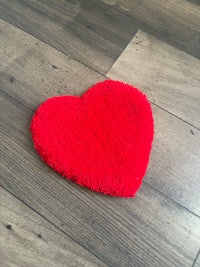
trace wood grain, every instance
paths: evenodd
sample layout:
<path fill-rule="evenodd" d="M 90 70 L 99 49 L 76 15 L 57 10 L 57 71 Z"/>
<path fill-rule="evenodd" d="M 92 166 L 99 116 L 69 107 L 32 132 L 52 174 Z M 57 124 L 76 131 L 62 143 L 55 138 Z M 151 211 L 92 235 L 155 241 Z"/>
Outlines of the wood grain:
<path fill-rule="evenodd" d="M 0 74 L 0 85 L 3 91 L 12 97 L 13 101 L 19 106 L 18 101 L 32 110 L 36 109 L 38 105 L 49 97 L 64 94 L 81 94 L 90 86 L 96 82 L 104 79 L 104 77 L 91 70 L 67 56 L 65 56 L 56 50 L 5 22 L 1 21 L 0 27 L 2 34 L 2 42 L 0 45 L 0 54 L 12 55 L 13 61 L 12 63 L 8 55 L 3 62 L 4 68 Z M 200 216 L 200 197 L 199 193 L 200 187 L 200 168 L 200 147 L 197 145 L 200 141 L 199 131 L 193 127 L 188 125 L 159 109 L 155 107 L 155 140 L 152 153 L 152 158 L 146 180 L 148 183 Z M 125 66 L 126 71 L 130 70 L 130 66 Z M 128 65 L 132 57 L 128 57 Z M 119 79 L 124 79 L 120 76 L 115 76 Z M 8 47 L 7 43 L 14 43 Z M 170 89 L 167 94 L 170 96 Z M 178 88 L 182 91 L 182 86 Z M 192 106 L 192 96 L 190 102 Z M 173 79 L 168 78 L 170 82 Z M 197 111 L 196 116 L 198 117 Z M 29 120 L 31 119 L 31 114 Z"/>
<path fill-rule="evenodd" d="M 104 74 L 107 73 L 110 68 L 134 35 L 138 28 L 194 56 L 200 58 L 200 33 L 199 6 L 195 6 L 187 1 L 179 0 L 174 1 L 156 0 L 150 1 L 144 0 L 140 1 L 136 0 L 117 1 L 113 0 L 109 1 L 91 0 L 75 0 L 71 1 L 59 0 L 42 1 L 36 0 L 31 0 L 27 1 L 23 0 L 0 0 L 0 17 L 52 46 L 66 54 L 70 55 L 81 62 Z"/>
<path fill-rule="evenodd" d="M 200 143 L 200 131 L 178 119 L 164 111 L 156 107 L 153 107 L 154 118 L 155 122 L 155 137 L 149 167 L 145 179 L 146 182 L 190 210 L 200 216 L 200 194 L 199 196 L 200 188 L 200 148 L 198 144 Z"/>
<path fill-rule="evenodd" d="M 18 1 L 14 0 L 8 1 L 0 0 L 0 17 L 29 33 L 68 55 L 71 55 L 79 61 L 103 73 L 106 73 L 123 50 L 127 43 L 138 29 L 131 22 L 131 16 L 127 17 L 125 13 L 108 6 L 98 1 L 85 0 L 81 1 L 76 0 L 72 1 L 59 0 L 41 1 L 37 1 L 33 0 L 29 1 Z"/>
<path fill-rule="evenodd" d="M 0 249 L 1 267 L 19 266 L 21 267 L 56 266 L 60 267 L 67 266 L 82 266 L 86 267 L 101 266 L 106 266 L 105 264 L 92 255 L 86 250 L 80 246 L 74 241 L 69 236 L 65 235 L 54 226 L 25 205 L 0 186 L 0 229 L 1 233 L 0 240 Z"/>
<path fill-rule="evenodd" d="M 0 185 L 8 190 L 25 203 L 59 228 L 81 246 L 109 266 L 153 266 L 189 267 L 193 263 L 200 247 L 200 218 L 166 197 L 145 182 L 135 199 L 118 199 L 94 193 L 62 178 L 42 162 L 34 150 L 29 131 L 29 124 L 35 108 L 46 98 L 59 93 L 75 94 L 79 94 L 86 90 L 87 86 L 104 77 L 87 68 L 45 44 L 31 37 L 28 41 L 28 35 L 25 43 L 30 42 L 29 47 L 24 46 L 24 51 L 20 52 L 18 45 L 18 40 L 23 32 L 0 20 L 1 30 L 8 33 L 8 40 L 14 38 L 15 42 L 12 52 L 17 54 L 11 62 L 7 56 L 8 63 L 4 62 L 4 66 L 0 74 L 1 97 L 0 116 L 1 128 L 0 139 L 1 159 L 0 163 L 1 171 Z M 156 116 L 172 121 L 172 125 L 177 125 L 179 120 L 155 107 Z M 0 48 L 2 53 L 8 52 L 3 36 Z M 181 121 L 182 129 L 189 131 L 188 125 Z M 165 169 L 165 178 L 169 173 L 169 169 Z M 159 154 L 159 160 L 163 155 Z M 161 130 L 165 131 L 166 127 Z"/>
<path fill-rule="evenodd" d="M 20 100 L 25 105 L 33 109 L 48 97 L 64 94 L 69 94 L 78 95 L 97 82 L 106 79 L 103 76 L 95 72 L 72 59 L 70 56 L 67 56 L 53 48 L 22 31 L 1 20 L 0 21 L 1 40 L 0 45 L 1 64 L 0 69 L 0 77 L 6 77 L 7 82 L 3 84 L 3 79 L 0 79 L 1 88 L 8 94 L 9 94 L 14 98 Z M 20 91 L 15 89 L 19 87 Z M 34 99 L 32 97 L 34 93 Z"/>
<path fill-rule="evenodd" d="M 143 11 L 143 15 L 146 10 L 150 11 L 148 17 L 151 21 L 153 23 L 159 24 L 159 19 L 160 21 L 162 16 L 163 20 L 163 25 L 165 21 L 165 26 L 170 22 L 163 19 L 167 16 L 174 22 L 178 23 L 179 21 L 184 26 L 188 26 L 192 29 L 199 31 L 200 29 L 200 8 L 191 4 L 186 0 L 171 0 L 167 1 L 161 0 L 153 0 L 150 2 L 146 0 L 142 0 L 138 1 L 134 0 L 111 0 L 110 4 L 113 5 L 120 6 L 125 9 L 130 11 L 131 13 L 136 15 L 139 17 L 141 12 Z M 157 16 L 153 16 L 151 12 L 157 13 Z M 108 2 L 108 0 L 100 0 L 103 2 Z M 162 24 L 158 26 L 162 27 Z"/>
<path fill-rule="evenodd" d="M 135 199 L 120 199 L 112 198 L 91 192 L 61 178 L 49 168 L 43 164 L 34 152 L 27 127 L 32 112 L 25 108 L 16 105 L 10 97 L 2 94 L 1 117 L 0 119 L 3 124 L 0 138 L 2 154 L 1 162 L 2 176 L 0 184 L 12 192 L 31 207 L 37 211 L 85 248 L 104 262 L 110 266 L 130 266 L 130 262 L 135 263 L 131 266 L 181 266 L 190 266 L 194 260 L 199 248 L 200 242 L 200 219 L 175 203 L 144 183 L 140 191 Z M 4 109 L 7 114 L 2 115 Z M 11 120 L 15 121 L 14 125 Z"/>
<path fill-rule="evenodd" d="M 139 22 L 138 28 L 145 32 L 150 34 L 159 39 L 163 40 L 163 41 L 196 57 L 200 58 L 200 6 L 192 4 L 186 0 L 154 0 L 150 1 L 146 0 L 100 0 L 110 4 L 114 8 L 120 8 L 124 10 L 134 18 L 134 20 Z"/>
<path fill-rule="evenodd" d="M 152 36 L 141 31 L 138 32 L 112 67 L 107 76 L 114 79 L 119 79 L 132 84 L 142 89 L 147 95 L 150 101 L 190 123 L 200 129 L 200 75 L 200 60 L 197 59 L 153 37 Z"/>
<path fill-rule="evenodd" d="M 190 56 L 183 52 L 174 48 L 143 32 L 139 31 L 124 51 L 108 73 L 107 76 L 114 79 L 118 79 L 130 83 L 139 88 L 146 93 L 149 99 L 154 103 L 169 111 L 184 120 L 187 121 L 200 128 L 200 93 L 199 89 L 200 85 L 199 75 L 200 71 L 200 61 L 195 58 Z M 200 149 L 198 145 L 200 142 L 200 131 L 186 124 L 161 110 L 154 108 L 155 126 L 155 140 L 151 159 L 151 163 L 145 180 L 159 190 L 197 214 L 200 215 L 200 197 L 199 193 L 200 189 Z"/>

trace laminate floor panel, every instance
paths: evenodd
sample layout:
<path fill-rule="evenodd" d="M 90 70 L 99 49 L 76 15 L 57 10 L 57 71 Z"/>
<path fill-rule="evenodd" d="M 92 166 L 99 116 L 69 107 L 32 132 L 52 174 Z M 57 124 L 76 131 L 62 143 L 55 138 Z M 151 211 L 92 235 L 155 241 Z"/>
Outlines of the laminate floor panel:
<path fill-rule="evenodd" d="M 97 266 L 107 266 L 87 251 L 87 250 L 80 246 L 72 239 L 59 230 L 54 226 L 20 201 L 0 186 L 0 226 L 1 230 L 0 245 L 1 266 L 5 267 L 9 266 L 32 267 L 45 266 L 56 266 L 61 267 L 66 266 L 86 266 L 90 267 Z"/>
<path fill-rule="evenodd" d="M 161 267 L 190 267 L 199 265 L 200 235 L 200 148 L 199 112 L 200 100 L 199 90 L 200 20 L 199 5 L 183 0 L 168 1 L 92 0 L 74 1 L 54 0 L 47 1 L 29 0 L 0 0 L 0 166 L 1 170 L 0 183 L 0 244 L 1 266 L 66 266 Z M 135 198 L 115 198 L 93 192 L 64 179 L 41 161 L 34 149 L 29 130 L 31 118 L 39 104 L 48 98 L 57 95 L 81 95 L 91 85 L 109 78 L 114 78 L 130 82 L 145 92 L 151 101 L 155 120 L 155 138 L 149 166 L 142 186 Z"/>
<path fill-rule="evenodd" d="M 200 242 L 200 218 L 190 212 L 145 183 L 143 185 L 135 198 L 125 199 L 119 199 L 94 193 L 62 178 L 43 163 L 34 151 L 27 127 L 33 110 L 14 104 L 13 99 L 2 93 L 1 98 L 3 103 L 0 118 L 3 123 L 0 139 L 3 153 L 1 161 L 2 178 L 0 182 L 2 186 L 58 228 L 65 234 L 75 241 L 108 266 L 191 266 L 194 261 L 199 250 Z"/>
<path fill-rule="evenodd" d="M 103 74 L 107 73 L 112 65 L 132 38 L 139 28 L 140 29 L 196 57 L 200 58 L 200 7 L 185 0 L 168 1 L 162 0 L 155 0 L 151 1 L 145 0 L 140 1 L 136 0 L 107 0 L 103 1 L 97 0 L 56 0 L 44 1 L 34 0 L 0 0 L 0 18 L 18 27 L 59 50 Z"/>
<path fill-rule="evenodd" d="M 0 17 L 47 43 L 59 50 L 70 56 L 102 73 L 106 73 L 123 50 L 127 43 L 127 40 L 130 40 L 137 30 L 137 26 L 132 25 L 130 29 L 131 21 L 131 16 L 127 17 L 125 13 L 106 5 L 99 1 L 84 0 L 82 1 L 68 1 L 62 0 L 56 1 L 52 0 L 48 1 L 20 1 L 13 0 L 9 1 L 0 1 Z"/>
<path fill-rule="evenodd" d="M 184 52 L 166 44 L 148 34 L 139 31 L 131 41 L 107 74 L 109 78 L 121 80 L 129 83 L 141 89 L 148 97 L 154 106 L 160 107 L 164 110 L 154 114 L 155 120 L 155 140 L 151 159 L 151 163 L 145 181 L 200 216 L 200 160 L 200 146 L 198 145 L 200 142 L 200 84 L 200 61 Z M 166 121 L 160 114 L 163 114 L 170 118 L 169 113 L 180 119 L 171 119 Z M 192 164 L 197 160 L 196 164 Z"/>
<path fill-rule="evenodd" d="M 106 75 L 110 78 L 122 80 L 138 87 L 145 93 L 150 101 L 178 117 L 200 129 L 200 60 L 191 56 L 186 53 L 167 44 L 152 36 L 141 31 L 137 33 Z"/>

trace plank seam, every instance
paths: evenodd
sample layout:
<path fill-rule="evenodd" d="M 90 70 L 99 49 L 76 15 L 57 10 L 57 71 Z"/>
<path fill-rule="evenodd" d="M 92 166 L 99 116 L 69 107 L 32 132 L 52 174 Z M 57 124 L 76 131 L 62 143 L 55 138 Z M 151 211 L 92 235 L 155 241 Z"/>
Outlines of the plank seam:
<path fill-rule="evenodd" d="M 80 63 L 82 65 L 90 70 L 91 70 L 102 76 L 106 79 L 109 79 L 110 81 L 110 78 L 106 76 L 107 74 L 102 73 L 99 71 L 95 69 L 90 66 L 89 66 L 75 58 L 69 54 L 65 53 L 64 52 L 59 50 L 53 46 L 29 33 L 25 31 L 19 27 L 18 27 L 4 19 L 0 18 L 3 22 L 4 21 L 9 24 L 16 28 L 17 28 L 31 36 L 43 43 L 59 52 L 60 53 L 66 56 L 67 56 L 76 62 Z M 156 104 L 151 101 L 149 101 L 151 104 L 161 109 L 171 115 L 193 127 L 197 129 L 198 130 L 200 130 L 200 128 L 185 120 L 179 117 L 173 113 Z M 122 52 L 113 64 L 113 66 L 123 52 L 125 51 L 123 50 Z M 130 42 L 129 42 L 125 48 L 124 49 L 128 46 Z M 111 65 L 111 67 L 107 73 L 109 72 L 112 67 Z M 132 38 L 133 40 L 134 36 L 134 34 Z M 134 33 L 137 34 L 137 33 L 138 32 Z"/>
<path fill-rule="evenodd" d="M 170 197 L 153 186 L 147 182 L 145 181 L 142 182 L 144 183 L 150 187 L 157 192 L 158 192 L 163 196 L 172 201 L 177 205 L 182 208 L 183 208 L 187 211 L 199 218 L 200 218 L 200 216 L 191 210 L 187 208 L 180 203 Z M 35 111 L 31 109 L 31 108 L 27 106 L 19 100 L 13 97 L 1 89 L 0 88 L 0 92 L 1 92 L 6 95 L 7 98 L 11 100 L 11 102 L 15 102 L 15 103 L 17 102 L 18 103 L 25 108 L 25 109 L 30 110 L 33 112 Z M 177 119 L 181 119 L 180 118 L 173 115 L 174 114 L 168 113 L 172 116 L 176 117 Z M 163 109 L 162 108 L 158 106 L 158 108 L 159 108 Z M 184 122 L 188 124 L 187 122 L 183 121 Z M 195 127 L 198 130 L 200 130 L 200 129 L 199 129 Z M 194 126 L 190 124 L 190 125 L 194 127 Z M 168 112 L 167 110 L 166 112 Z"/>
<path fill-rule="evenodd" d="M 61 232 L 76 243 L 84 249 L 94 256 L 103 263 L 107 266 L 109 265 L 106 262 L 100 258 L 95 254 L 89 250 L 87 249 L 89 248 L 87 248 L 72 237 L 69 235 L 63 230 L 55 224 L 45 217 L 43 215 L 33 208 L 23 200 L 21 199 L 12 192 L 7 189 L 7 188 L 0 184 L 0 188 L 1 187 L 10 194 L 22 203 L 29 208 L 34 212 L 45 220 L 52 225 Z"/>
<path fill-rule="evenodd" d="M 195 258 L 194 262 L 191 267 L 195 267 L 196 261 L 197 263 L 198 258 L 200 255 L 200 249 L 199 252 L 198 252 L 196 257 Z"/>

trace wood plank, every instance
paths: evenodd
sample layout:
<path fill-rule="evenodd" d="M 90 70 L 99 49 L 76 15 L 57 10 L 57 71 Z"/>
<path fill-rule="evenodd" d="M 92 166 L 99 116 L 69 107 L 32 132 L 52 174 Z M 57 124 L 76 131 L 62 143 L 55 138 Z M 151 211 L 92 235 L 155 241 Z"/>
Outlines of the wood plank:
<path fill-rule="evenodd" d="M 27 34 L 24 44 L 19 42 L 20 47 L 18 47 L 18 39 L 23 40 L 22 36 L 23 32 L 16 28 L 2 21 L 2 42 L 0 46 L 0 54 L 7 54 L 12 53 L 17 55 L 12 62 L 6 58 L 4 62 L 4 68 L 0 74 L 0 87 L 15 100 L 19 101 L 34 111 L 38 105 L 47 98 L 55 95 L 66 94 L 80 94 L 94 83 L 105 78 L 77 62 Z M 199 179 L 200 151 L 197 145 L 200 141 L 199 133 L 196 129 L 185 124 L 173 117 L 158 109 L 155 109 L 155 119 L 156 135 L 152 155 L 152 159 L 146 181 L 150 184 L 195 213 L 200 215 L 200 210 Z M 7 42 L 12 44 L 13 35 L 16 43 L 12 49 L 7 47 Z M 170 132 L 166 133 L 166 124 Z M 20 52 L 23 45 L 25 52 Z M 27 50 L 25 45 L 29 44 Z M 159 158 L 164 158 L 161 162 Z M 53 68 L 54 64 L 57 68 Z M 29 119 L 31 119 L 32 112 Z M 6 60 L 8 61 L 6 66 Z"/>
<path fill-rule="evenodd" d="M 196 5 L 200 5 L 200 0 L 186 0 L 190 2 L 191 2 L 191 3 Z"/>
<path fill-rule="evenodd" d="M 71 94 L 75 95 L 79 94 L 98 81 L 104 80 L 106 78 L 101 75 L 84 66 L 76 61 L 44 43 L 4 21 L 0 20 L 1 41 L 0 46 L 1 63 L 0 70 L 0 77 L 6 77 L 7 82 L 3 85 L 1 78 L 0 84 L 5 92 L 9 94 L 34 110 L 40 102 L 44 101 L 48 97 L 64 94 Z M 20 87 L 20 91 L 15 88 Z M 32 97 L 34 91 L 34 99 Z"/>
<path fill-rule="evenodd" d="M 199 168 L 200 164 L 200 149 L 198 145 L 200 141 L 200 131 L 186 124 L 163 111 L 158 108 L 154 107 L 155 129 L 155 138 L 150 162 L 145 181 L 152 186 L 195 213 L 200 216 L 200 197 L 199 193 L 200 189 L 200 172 Z M 22 139 L 17 140 L 20 142 L 24 141 L 20 129 L 24 125 L 28 128 L 33 112 L 34 111 L 28 112 L 28 118 L 26 118 L 26 112 L 18 118 L 18 120 L 13 121 L 12 113 L 16 116 L 19 112 L 15 109 L 8 117 L 9 111 L 9 104 L 2 105 L 2 119 L 5 123 L 9 123 L 11 131 L 16 124 L 15 132 L 16 131 Z M 33 103 L 37 102 L 33 91 L 29 98 Z M 25 90 L 25 88 L 21 87 L 21 83 L 16 83 L 17 88 L 21 88 L 16 91 Z M 8 92 L 7 77 L 3 86 Z M 20 106 L 19 103 L 12 99 L 12 100 L 15 105 Z M 29 141 L 30 137 L 28 131 L 26 137 Z M 24 115 L 26 119 L 24 122 Z"/>
<path fill-rule="evenodd" d="M 65 53 L 70 55 L 81 62 L 104 74 L 107 72 L 129 42 L 137 30 L 139 28 L 172 45 L 194 56 L 200 58 L 199 40 L 200 28 L 200 17 L 199 6 L 195 6 L 187 1 L 179 0 L 174 1 L 154 0 L 150 2 L 146 0 L 139 1 L 125 0 L 107 0 L 103 2 L 99 0 L 87 0 L 77 1 L 53 0 L 47 1 L 31 0 L 27 1 L 23 0 L 0 0 L 0 17 L 18 27 Z"/>
<path fill-rule="evenodd" d="M 200 61 L 172 47 L 145 33 L 139 31 L 113 66 L 107 75 L 108 77 L 125 81 L 138 87 L 147 94 L 148 98 L 154 103 L 200 128 L 200 92 L 199 88 L 200 84 L 199 76 L 200 70 Z M 155 140 L 151 159 L 151 163 L 145 181 L 194 212 L 200 215 L 200 197 L 199 193 L 200 189 L 200 149 L 197 145 L 200 141 L 200 131 L 190 126 L 160 110 L 158 113 L 154 108 L 155 126 Z"/>
<path fill-rule="evenodd" d="M 56 266 L 61 267 L 66 266 L 92 266 L 107 266 L 79 245 L 68 236 L 64 234 L 54 226 L 25 205 L 0 186 L 0 226 L 1 230 L 0 241 L 0 251 L 1 265 L 2 267 L 15 266 L 25 267 L 52 266 Z"/>
<path fill-rule="evenodd" d="M 153 110 L 155 122 L 155 137 L 150 162 L 145 179 L 146 182 L 193 212 L 200 216 L 200 167 L 200 148 L 198 145 L 200 142 L 200 131 L 178 119 L 164 111 L 154 106 Z"/>
<path fill-rule="evenodd" d="M 94 193 L 90 191 L 63 179 L 44 164 L 35 153 L 27 126 L 31 117 L 32 111 L 25 107 L 17 105 L 11 98 L 2 93 L 1 98 L 1 107 L 0 116 L 1 126 L 0 145 L 2 153 L 1 164 L 1 177 L 0 184 L 41 214 L 93 254 L 110 266 L 130 266 L 130 262 L 137 266 L 190 266 L 194 261 L 196 255 L 199 249 L 200 241 L 200 218 L 192 214 L 144 183 L 136 198 L 124 199 L 113 198 L 99 194 Z"/>
<path fill-rule="evenodd" d="M 0 0 L 0 17 L 22 29 L 54 47 L 68 55 L 71 55 L 79 61 L 103 73 L 106 73 L 123 50 L 127 43 L 137 31 L 137 27 L 133 25 L 130 28 L 131 22 L 131 16 L 127 17 L 125 13 L 108 6 L 98 1 L 85 0 L 81 1 L 49 0 L 48 3 L 45 1 L 37 1 L 33 0 L 29 1 L 17 1 L 13 0 L 9 1 Z"/>
<path fill-rule="evenodd" d="M 87 88 L 86 85 L 103 78 L 99 75 L 45 44 L 34 40 L 30 37 L 31 48 L 26 49 L 24 44 L 24 53 L 18 53 L 18 38 L 20 38 L 21 31 L 1 21 L 12 29 L 16 45 L 12 52 L 18 54 L 17 58 L 5 65 L 0 75 L 1 96 L 0 114 L 1 130 L 0 138 L 1 160 L 0 166 L 2 170 L 0 184 L 61 229 L 74 240 L 109 266 L 150 266 L 154 267 L 159 266 L 184 266 L 188 267 L 193 263 L 199 249 L 200 241 L 200 218 L 189 212 L 145 183 L 144 183 L 136 199 L 119 199 L 97 194 L 63 179 L 42 162 L 34 150 L 29 131 L 30 120 L 37 105 L 46 98 L 59 93 L 58 90 L 64 90 L 60 93 L 74 94 L 83 92 Z M 1 52 L 6 53 L 7 44 L 1 39 Z M 68 89 L 62 89 L 61 80 L 64 79 Z M 66 77 L 65 70 L 69 70 Z M 41 80 L 45 78 L 46 84 Z M 12 34 L 9 38 L 13 39 Z"/>
<path fill-rule="evenodd" d="M 143 0 L 138 1 L 136 0 L 100 0 L 109 4 L 114 8 L 120 8 L 125 11 L 133 17 L 135 21 L 140 21 L 138 28 L 145 32 L 150 34 L 162 40 L 167 43 L 176 47 L 196 57 L 200 58 L 199 40 L 200 26 L 200 6 L 192 4 L 186 0 L 151 0 L 153 1 Z"/>
<path fill-rule="evenodd" d="M 104 79 L 104 77 L 91 70 L 47 45 L 5 22 L 1 21 L 2 41 L 0 45 L 0 54 L 12 55 L 13 61 L 11 62 L 8 55 L 3 61 L 4 68 L 0 74 L 0 85 L 3 91 L 33 110 L 43 101 L 47 98 L 55 95 L 68 94 L 80 94 L 90 86 L 96 82 Z M 195 213 L 200 215 L 200 197 L 199 193 L 200 189 L 200 172 L 199 168 L 200 164 L 200 149 L 197 145 L 200 141 L 199 131 L 196 129 L 185 124 L 162 111 L 155 109 L 155 131 L 156 135 L 152 155 L 152 160 L 145 180 L 150 184 Z M 190 104 L 194 106 L 192 100 Z M 165 131 L 167 126 L 168 132 Z M 125 67 L 127 70 L 131 68 Z M 121 75 L 118 79 L 122 79 Z M 164 160 L 160 161 L 161 157 Z M 31 119 L 31 114 L 29 120 Z"/>
<path fill-rule="evenodd" d="M 200 265 L 200 251 L 195 262 L 193 266 L 191 267 L 199 267 Z"/>
<path fill-rule="evenodd" d="M 150 11 L 148 17 L 152 23 L 156 23 L 160 22 L 161 18 L 165 18 L 166 16 L 174 22 L 179 22 L 183 24 L 183 26 L 189 26 L 191 29 L 199 31 L 200 29 L 200 8 L 192 4 L 186 0 L 171 0 L 167 1 L 161 0 L 153 0 L 150 2 L 146 0 L 141 0 L 139 4 L 138 1 L 126 0 L 127 1 L 121 0 L 100 0 L 107 3 L 113 5 L 120 6 L 125 9 L 130 11 L 133 14 L 140 16 L 140 12 L 143 11 L 143 15 L 146 10 Z M 153 16 L 152 12 L 157 13 L 157 16 Z M 164 21 L 166 24 L 170 21 Z M 162 26 L 162 24 L 158 26 Z"/>
<path fill-rule="evenodd" d="M 148 96 L 149 100 L 195 126 L 200 129 L 200 81 L 199 77 L 200 71 L 200 60 L 197 59 L 157 39 L 152 36 L 141 31 L 138 31 L 137 35 L 132 40 L 112 67 L 107 76 L 114 79 L 119 79 L 132 84 L 142 89 Z"/>

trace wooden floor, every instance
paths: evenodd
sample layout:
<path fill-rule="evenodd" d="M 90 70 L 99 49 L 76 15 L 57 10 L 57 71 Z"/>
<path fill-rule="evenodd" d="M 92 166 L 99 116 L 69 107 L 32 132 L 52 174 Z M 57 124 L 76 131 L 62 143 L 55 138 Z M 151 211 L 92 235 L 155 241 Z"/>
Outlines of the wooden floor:
<path fill-rule="evenodd" d="M 127 266 L 140 267 L 200 267 L 200 0 L 194 0 L 80 0 L 8 0 L 0 0 L 0 152 L 1 157 L 0 198 L 0 267 L 26 267 L 105 266 L 122 267 Z M 127 199 L 116 198 L 94 193 L 62 178 L 42 162 L 33 148 L 29 130 L 30 121 L 35 110 L 41 102 L 52 96 L 66 94 L 81 95 L 90 85 L 109 78 L 120 80 L 133 84 L 146 93 L 152 104 L 155 121 L 155 139 L 149 167 L 142 186 L 136 197 Z"/>

